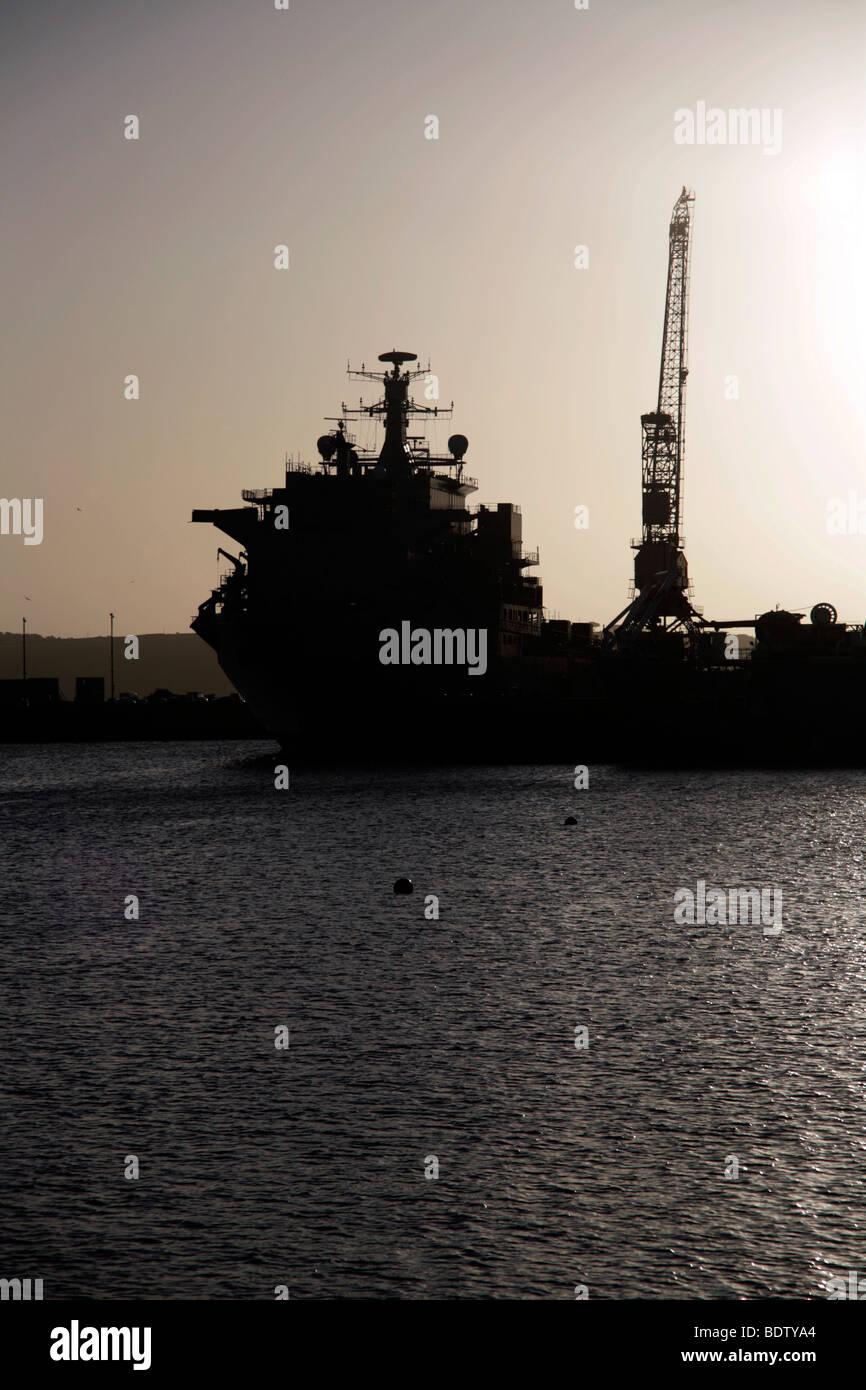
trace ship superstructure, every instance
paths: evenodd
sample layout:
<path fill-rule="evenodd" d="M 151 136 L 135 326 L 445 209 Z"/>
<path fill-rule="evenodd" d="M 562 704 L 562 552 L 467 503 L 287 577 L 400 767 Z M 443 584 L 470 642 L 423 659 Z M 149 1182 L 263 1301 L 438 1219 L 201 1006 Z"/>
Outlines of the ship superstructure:
<path fill-rule="evenodd" d="M 350 377 L 379 383 L 382 394 L 370 404 L 345 405 L 318 441 L 319 463 L 287 465 L 282 487 L 243 491 L 243 507 L 194 511 L 192 521 L 213 523 L 240 547 L 238 554 L 220 550 L 233 567 L 199 609 L 192 628 L 215 648 L 223 669 L 268 729 L 290 748 L 308 739 L 311 727 L 350 716 L 381 737 L 393 738 L 411 727 L 415 714 L 426 718 L 477 717 L 483 705 L 519 694 L 572 689 L 575 667 L 592 642 L 591 625 L 545 623 L 541 582 L 528 572 L 538 565 L 538 553 L 523 549 L 521 509 L 513 503 L 468 507 L 478 482 L 465 473 L 466 436 L 451 435 L 446 456 L 433 454 L 425 434 L 413 432 L 415 425 L 450 417 L 452 408 L 416 403 L 409 388 L 430 369 L 413 367 L 417 355 L 395 349 L 378 357 L 385 370 L 348 369 Z M 461 662 L 458 638 L 445 643 L 443 660 L 425 656 L 423 633 L 463 634 L 485 633 L 485 670 Z M 348 425 L 359 418 L 381 422 L 385 436 L 378 451 L 360 449 Z M 411 655 L 400 665 L 383 661 L 383 633 L 395 631 L 411 637 Z"/>

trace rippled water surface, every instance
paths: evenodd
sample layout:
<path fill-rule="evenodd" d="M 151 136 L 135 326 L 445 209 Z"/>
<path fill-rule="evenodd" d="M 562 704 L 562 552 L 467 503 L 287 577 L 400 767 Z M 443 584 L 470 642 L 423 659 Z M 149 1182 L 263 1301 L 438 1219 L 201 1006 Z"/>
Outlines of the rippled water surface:
<path fill-rule="evenodd" d="M 569 1297 L 584 1283 L 591 1297 L 823 1297 L 829 1277 L 866 1267 L 864 812 L 866 773 L 652 773 L 593 767 L 588 790 L 575 791 L 569 767 L 300 772 L 279 792 L 267 743 L 12 747 L 0 749 L 0 1061 L 0 1276 L 43 1277 L 46 1297 L 271 1298 L 280 1283 L 295 1297 Z M 672 895 L 697 883 L 782 889 L 783 932 L 773 939 L 756 926 L 676 926 Z M 124 920 L 126 895 L 140 898 L 140 920 Z M 398 875 L 414 879 L 413 896 L 392 894 Z M 141 1177 L 124 1179 L 126 1156 L 137 1155 Z M 291 1029 L 288 1051 L 273 1046 L 278 1026 Z M 425 896 L 437 895 L 439 920 L 425 918 Z M 574 1047 L 579 1025 L 589 1028 L 589 1048 Z"/>

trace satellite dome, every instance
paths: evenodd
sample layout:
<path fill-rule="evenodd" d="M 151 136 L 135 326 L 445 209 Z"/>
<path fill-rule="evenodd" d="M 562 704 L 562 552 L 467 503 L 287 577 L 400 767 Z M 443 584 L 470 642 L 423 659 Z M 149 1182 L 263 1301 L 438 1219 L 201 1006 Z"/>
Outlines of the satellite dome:
<path fill-rule="evenodd" d="M 455 434 L 450 437 L 448 441 L 448 448 L 451 453 L 456 459 L 461 460 L 468 448 L 468 440 L 466 436 L 461 434 Z"/>
<path fill-rule="evenodd" d="M 337 446 L 337 442 L 333 435 L 324 435 L 318 438 L 317 445 L 318 452 L 326 462 L 332 458 Z"/>

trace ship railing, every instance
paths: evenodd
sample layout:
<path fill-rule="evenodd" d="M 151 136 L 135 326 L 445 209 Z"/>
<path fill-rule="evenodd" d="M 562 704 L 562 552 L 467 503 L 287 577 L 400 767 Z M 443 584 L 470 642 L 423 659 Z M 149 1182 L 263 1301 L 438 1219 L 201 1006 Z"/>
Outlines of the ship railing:
<path fill-rule="evenodd" d="M 480 503 L 476 503 L 466 508 L 466 513 L 472 516 L 477 516 L 483 511 L 491 512 L 495 515 L 495 509 Z M 520 506 L 516 504 L 512 504 L 512 512 L 515 514 L 521 514 Z M 476 487 L 479 481 L 474 478 L 464 478 L 464 481 L 470 482 Z"/>
<path fill-rule="evenodd" d="M 644 544 L 644 538 L 642 537 L 632 537 L 629 543 L 631 548 L 638 549 Z M 686 536 L 681 534 L 678 539 L 678 548 L 681 550 L 685 549 L 687 542 Z M 655 543 L 662 543 L 662 538 L 657 538 Z"/>
<path fill-rule="evenodd" d="M 477 491 L 478 485 L 478 479 L 469 475 L 463 474 L 457 477 L 450 473 L 443 472 L 447 469 L 454 469 L 456 465 L 455 460 L 446 456 L 426 458 L 422 460 L 416 460 L 419 472 L 441 477 L 452 483 L 466 484 Z"/>
<path fill-rule="evenodd" d="M 256 503 L 262 502 L 274 496 L 274 489 L 242 489 L 242 496 L 244 500 Z"/>

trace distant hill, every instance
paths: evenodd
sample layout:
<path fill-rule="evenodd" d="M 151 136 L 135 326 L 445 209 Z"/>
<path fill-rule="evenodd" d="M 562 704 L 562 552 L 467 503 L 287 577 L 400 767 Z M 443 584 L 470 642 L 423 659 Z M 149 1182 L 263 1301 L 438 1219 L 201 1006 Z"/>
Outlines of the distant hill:
<path fill-rule="evenodd" d="M 233 688 L 221 670 L 212 649 L 193 633 L 139 635 L 140 658 L 136 661 L 124 659 L 123 636 L 115 636 L 115 692 L 133 691 L 142 697 L 161 687 L 177 693 L 196 691 L 219 696 L 231 693 Z M 58 677 L 64 697 L 74 699 L 76 676 L 104 676 L 106 699 L 109 694 L 109 640 L 107 636 L 95 638 L 67 638 L 47 637 L 27 632 L 27 675 L 34 677 Z M 0 632 L 0 678 L 19 678 L 21 674 L 21 633 Z"/>

